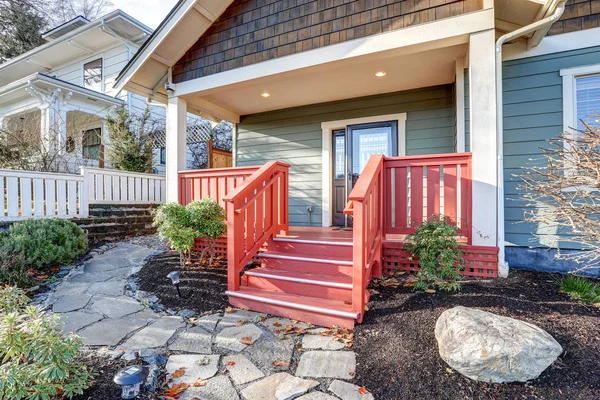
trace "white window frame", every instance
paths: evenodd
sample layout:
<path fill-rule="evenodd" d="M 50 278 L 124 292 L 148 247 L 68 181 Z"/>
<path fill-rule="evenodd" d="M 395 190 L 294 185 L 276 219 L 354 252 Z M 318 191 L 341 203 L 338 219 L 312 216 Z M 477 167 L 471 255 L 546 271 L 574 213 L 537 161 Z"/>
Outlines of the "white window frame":
<path fill-rule="evenodd" d="M 564 132 L 570 132 L 574 129 L 577 129 L 578 122 L 576 116 L 577 116 L 576 105 L 576 79 L 582 77 L 593 75 L 600 75 L 600 64 L 592 65 L 565 69 L 561 69 L 560 72 L 563 82 L 563 128 Z"/>
<path fill-rule="evenodd" d="M 563 131 L 567 137 L 572 137 L 577 129 L 578 123 L 577 117 L 576 80 L 578 78 L 593 75 L 600 75 L 600 64 L 591 65 L 571 68 L 561 69 L 559 74 L 562 76 L 563 94 Z M 567 169 L 568 173 L 574 173 L 576 169 L 574 166 L 569 165 Z M 565 191 L 573 191 L 577 188 L 566 188 Z M 568 143 L 564 142 L 564 147 L 568 148 Z"/>
<path fill-rule="evenodd" d="M 101 61 L 101 91 L 98 93 L 105 93 L 105 63 L 104 54 L 102 53 L 89 58 L 85 59 L 81 62 L 81 86 L 92 91 L 93 89 L 86 88 L 85 83 L 85 65 L 92 62 L 99 60 Z"/>
<path fill-rule="evenodd" d="M 333 173 L 333 131 L 343 129 L 347 129 L 347 126 L 353 125 L 393 121 L 397 121 L 398 149 L 398 156 L 406 156 L 406 125 L 407 113 L 400 113 L 396 114 L 391 114 L 360 118 L 321 122 L 322 134 L 322 227 L 330 227 L 332 224 L 333 213 L 331 211 L 333 208 L 333 195 L 332 197 L 333 185 L 332 179 Z"/>

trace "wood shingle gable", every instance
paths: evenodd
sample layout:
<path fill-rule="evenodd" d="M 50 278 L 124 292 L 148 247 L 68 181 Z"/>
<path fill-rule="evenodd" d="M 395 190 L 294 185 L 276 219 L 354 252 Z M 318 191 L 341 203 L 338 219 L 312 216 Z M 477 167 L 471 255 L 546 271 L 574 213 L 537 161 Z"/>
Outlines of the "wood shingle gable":
<path fill-rule="evenodd" d="M 236 0 L 226 10 L 173 67 L 173 81 L 177 83 L 273 59 L 355 39 L 454 16 L 482 9 L 484 0 L 279 0 Z"/>
<path fill-rule="evenodd" d="M 547 35 L 552 35 L 566 33 L 600 27 L 600 0 L 568 0 L 564 13 L 560 20 L 553 24 Z"/>

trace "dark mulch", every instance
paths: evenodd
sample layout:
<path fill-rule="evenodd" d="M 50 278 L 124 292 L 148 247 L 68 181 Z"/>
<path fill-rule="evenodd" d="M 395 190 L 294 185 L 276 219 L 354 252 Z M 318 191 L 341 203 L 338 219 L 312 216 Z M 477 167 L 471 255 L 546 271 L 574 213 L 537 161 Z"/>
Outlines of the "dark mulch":
<path fill-rule="evenodd" d="M 223 310 L 228 305 L 227 298 L 223 293 L 227 290 L 227 263 L 223 260 L 216 260 L 210 268 L 207 263 L 201 264 L 195 259 L 193 263 L 185 265 L 183 270 L 180 265 L 178 252 L 170 251 L 157 256 L 151 259 L 136 276 L 139 280 L 140 289 L 156 295 L 163 306 L 176 310 L 189 309 L 201 314 Z M 182 298 L 178 297 L 177 293 L 167 276 L 170 271 L 182 271 L 180 287 Z"/>
<path fill-rule="evenodd" d="M 363 324 L 356 327 L 354 349 L 358 356 L 357 383 L 369 389 L 379 399 L 600 399 L 600 310 L 570 299 L 567 295 L 559 292 L 557 282 L 559 278 L 554 275 L 512 270 L 509 279 L 465 282 L 462 291 L 457 293 L 415 293 L 409 288 L 394 288 L 376 287 L 380 294 L 374 295 Z M 439 356 L 434 331 L 436 320 L 443 311 L 458 305 L 477 308 L 532 323 L 546 330 L 562 345 L 564 351 L 557 361 L 537 379 L 528 383 L 492 384 L 478 383 L 451 371 Z"/>
<path fill-rule="evenodd" d="M 107 357 L 100 356 L 93 353 L 90 353 L 85 356 L 82 359 L 95 376 L 92 386 L 81 395 L 75 396 L 73 400 L 121 400 L 121 388 L 113 382 L 113 378 L 118 371 L 123 368 L 131 365 L 140 364 L 140 360 L 126 361 L 121 359 L 113 360 Z M 154 398 L 142 386 L 142 391 L 139 397 L 140 400 Z"/>

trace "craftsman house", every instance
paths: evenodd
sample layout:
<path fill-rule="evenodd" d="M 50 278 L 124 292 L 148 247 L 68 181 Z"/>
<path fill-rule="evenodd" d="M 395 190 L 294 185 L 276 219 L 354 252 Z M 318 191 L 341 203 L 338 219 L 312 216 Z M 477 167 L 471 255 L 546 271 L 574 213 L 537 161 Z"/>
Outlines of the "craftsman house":
<path fill-rule="evenodd" d="M 107 142 L 106 116 L 125 103 L 130 114 L 141 114 L 150 105 L 152 113 L 152 126 L 162 131 L 162 136 L 157 134 L 154 165 L 154 172 L 164 174 L 165 151 L 164 139 L 165 110 L 163 104 L 152 104 L 150 95 L 141 96 L 130 91 L 117 91 L 114 87 L 115 78 L 153 31 L 119 9 L 93 21 L 78 17 L 42 34 L 47 43 L 20 56 L 0 64 L 0 131 L 12 132 L 7 140 L 14 140 L 18 136 L 23 136 L 23 140 L 42 140 L 46 152 L 54 145 L 52 159 L 61 159 L 59 169 L 68 172 L 79 172 L 79 166 L 104 167 L 104 147 Z M 195 146 L 210 140 L 212 128 L 209 122 L 190 115 L 188 138 L 188 144 Z M 193 157 L 188 148 L 187 161 L 192 165 Z M 35 169 L 36 160 L 32 160 L 31 169 Z"/>
<path fill-rule="evenodd" d="M 539 226 L 520 224 L 526 205 L 518 200 L 517 186 L 519 169 L 541 153 L 538 148 L 600 106 L 600 6 L 597 1 L 483 0 L 308 0 L 181 0 L 118 76 L 115 87 L 167 104 L 166 169 L 168 200 L 186 202 L 211 195 L 227 207 L 228 229 L 229 296 L 232 304 L 327 325 L 351 326 L 364 315 L 368 281 L 390 269 L 414 267 L 398 245 L 414 226 L 436 212 L 450 216 L 459 224 L 468 264 L 465 276 L 507 276 L 509 264 L 554 266 L 550 256 L 537 250 L 546 244 L 544 238 L 561 234 Z M 185 131 L 188 112 L 217 121 L 234 122 L 234 168 L 207 172 L 185 170 Z M 243 268 L 267 244 L 261 267 L 246 272 Z"/>

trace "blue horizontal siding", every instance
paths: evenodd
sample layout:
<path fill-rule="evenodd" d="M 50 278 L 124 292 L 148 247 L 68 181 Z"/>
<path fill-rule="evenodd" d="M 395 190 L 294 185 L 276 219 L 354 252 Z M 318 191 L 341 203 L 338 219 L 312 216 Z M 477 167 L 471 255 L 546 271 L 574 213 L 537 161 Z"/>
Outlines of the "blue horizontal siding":
<path fill-rule="evenodd" d="M 578 248 L 575 244 L 569 242 L 569 233 L 565 230 L 554 231 L 546 227 L 522 222 L 525 211 L 536 209 L 522 199 L 524 193 L 519 188 L 525 168 L 537 165 L 545 165 L 540 147 L 549 148 L 548 140 L 557 137 L 563 129 L 563 109 L 561 69 L 596 64 L 600 64 L 600 47 L 588 48 L 504 62 L 503 67 L 504 125 L 504 138 L 505 220 L 506 242 L 511 245 L 522 246 L 549 246 L 557 237 L 561 248 Z"/>

